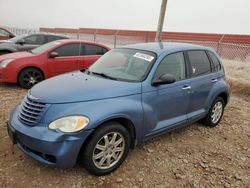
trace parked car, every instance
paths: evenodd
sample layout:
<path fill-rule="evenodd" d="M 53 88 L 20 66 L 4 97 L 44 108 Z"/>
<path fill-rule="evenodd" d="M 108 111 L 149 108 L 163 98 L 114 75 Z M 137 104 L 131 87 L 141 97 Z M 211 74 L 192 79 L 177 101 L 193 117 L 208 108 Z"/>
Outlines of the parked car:
<path fill-rule="evenodd" d="M 28 51 L 47 43 L 53 41 L 63 39 L 68 39 L 68 37 L 63 35 L 54 34 L 40 33 L 36 33 L 34 34 L 28 34 L 17 36 L 8 40 L 4 40 L 0 41 L 0 55 L 6 54 L 9 53 L 24 51 Z"/>
<path fill-rule="evenodd" d="M 3 40 L 7 40 L 12 38 L 15 37 L 15 34 L 6 28 L 4 27 L 0 27 L 0 41 Z"/>
<path fill-rule="evenodd" d="M 30 88 L 37 83 L 43 80 L 51 77 L 60 74 L 72 71 L 85 69 L 95 62 L 99 57 L 111 49 L 110 48 L 101 44 L 77 40 L 66 39 L 66 40 L 53 41 L 28 52 L 20 52 L 8 54 L 0 56 L 0 82 L 14 83 L 18 83 L 21 87 L 29 89 Z"/>
<path fill-rule="evenodd" d="M 62 167 L 71 167 L 80 159 L 88 171 L 96 175 L 105 175 L 116 169 L 125 160 L 130 148 L 148 139 L 195 122 L 199 120 L 211 127 L 217 126 L 223 116 L 224 108 L 229 100 L 229 89 L 225 79 L 225 74 L 223 66 L 217 55 L 212 49 L 200 46 L 179 43 L 148 43 L 128 46 L 111 50 L 103 56 L 87 70 L 61 75 L 35 85 L 28 93 L 20 104 L 11 112 L 7 127 L 11 139 L 22 151 L 36 160 L 48 165 Z"/>

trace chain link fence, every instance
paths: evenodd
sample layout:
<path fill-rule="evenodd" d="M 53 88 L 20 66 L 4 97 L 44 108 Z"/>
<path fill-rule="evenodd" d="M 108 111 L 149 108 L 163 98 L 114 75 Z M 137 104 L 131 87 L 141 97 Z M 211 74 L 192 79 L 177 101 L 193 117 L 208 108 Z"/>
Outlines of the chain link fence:
<path fill-rule="evenodd" d="M 162 36 L 162 41 L 167 42 L 182 42 L 196 44 L 210 47 L 214 49 L 223 59 L 233 60 L 250 63 L 250 36 L 244 35 L 231 35 L 209 34 L 204 34 L 176 33 L 170 32 L 168 33 L 164 32 Z M 65 35 L 73 39 L 79 39 L 101 43 L 105 44 L 111 47 L 118 47 L 131 44 L 153 42 L 155 38 L 155 32 L 145 31 L 104 30 L 100 29 L 86 29 L 82 28 L 78 29 L 49 28 L 40 28 L 40 30 L 32 29 L 12 28 L 8 28 L 12 31 L 18 35 L 29 33 L 36 33 L 40 31 L 48 33 L 57 33 Z"/>

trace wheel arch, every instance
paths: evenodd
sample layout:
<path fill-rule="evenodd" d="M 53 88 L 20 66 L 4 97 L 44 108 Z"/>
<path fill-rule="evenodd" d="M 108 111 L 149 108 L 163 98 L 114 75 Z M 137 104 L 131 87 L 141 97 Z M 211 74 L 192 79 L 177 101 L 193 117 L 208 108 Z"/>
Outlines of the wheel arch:
<path fill-rule="evenodd" d="M 217 97 L 220 97 L 224 100 L 225 106 L 227 105 L 229 98 L 228 94 L 226 92 L 222 92 L 218 94 Z"/>
<path fill-rule="evenodd" d="M 18 84 L 19 84 L 19 77 L 22 71 L 26 70 L 24 69 L 33 68 L 39 70 L 42 74 L 44 79 L 45 79 L 45 75 L 46 76 L 44 71 L 39 67 L 35 66 L 29 66 L 21 68 L 18 72 L 17 77 L 16 79 Z"/>
<path fill-rule="evenodd" d="M 131 144 L 130 148 L 135 148 L 133 147 L 137 144 L 136 137 L 137 139 L 136 134 L 136 130 L 134 124 L 131 120 L 126 117 L 111 117 L 113 118 L 109 118 L 101 122 L 96 126 L 95 130 L 100 128 L 106 124 L 112 122 L 116 122 L 120 124 L 126 128 L 129 133 L 131 137 Z M 90 139 L 92 134 L 96 131 L 93 131 L 93 132 L 89 137 L 88 139 Z"/>
<path fill-rule="evenodd" d="M 4 52 L 11 53 L 15 52 L 14 51 L 7 49 L 2 49 L 1 51 L 0 49 L 0 54 Z"/>
<path fill-rule="evenodd" d="M 80 150 L 78 154 L 77 160 L 78 162 L 80 158 L 86 147 L 86 143 L 88 143 L 91 139 L 93 135 L 97 128 L 100 128 L 106 124 L 112 122 L 116 122 L 120 124 L 125 127 L 128 131 L 131 137 L 131 141 L 130 148 L 133 150 L 137 143 L 136 134 L 136 130 L 132 121 L 127 118 L 121 117 L 114 117 L 116 118 L 111 118 L 102 122 L 98 125 L 97 125 L 95 129 L 87 138 L 82 145 Z"/>

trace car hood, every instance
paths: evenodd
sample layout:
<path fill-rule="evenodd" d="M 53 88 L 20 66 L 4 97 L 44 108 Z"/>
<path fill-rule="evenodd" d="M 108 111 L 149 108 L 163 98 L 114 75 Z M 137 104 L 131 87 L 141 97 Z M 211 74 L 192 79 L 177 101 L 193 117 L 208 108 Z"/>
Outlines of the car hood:
<path fill-rule="evenodd" d="M 2 61 L 6 59 L 14 59 L 28 57 L 33 56 L 33 54 L 28 52 L 14 52 L 16 53 L 11 53 L 3 55 L 0 56 L 0 61 Z"/>
<path fill-rule="evenodd" d="M 141 83 L 134 83 L 119 81 L 112 80 L 96 76 L 90 75 L 78 71 L 76 72 L 68 73 L 63 75 L 57 76 L 44 81 L 36 85 L 31 89 L 29 93 L 31 99 L 32 98 L 38 102 L 49 103 L 51 104 L 56 103 L 63 103 L 82 102 L 87 101 L 107 99 L 117 97 L 132 95 L 141 93 Z"/>

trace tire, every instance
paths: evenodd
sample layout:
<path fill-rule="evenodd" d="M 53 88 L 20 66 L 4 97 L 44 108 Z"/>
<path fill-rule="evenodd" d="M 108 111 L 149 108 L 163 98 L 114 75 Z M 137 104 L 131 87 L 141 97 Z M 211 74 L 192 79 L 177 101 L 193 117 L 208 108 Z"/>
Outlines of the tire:
<path fill-rule="evenodd" d="M 116 122 L 111 122 L 106 124 L 105 124 L 96 130 L 91 137 L 91 139 L 85 144 L 86 146 L 82 157 L 82 161 L 85 168 L 87 170 L 91 173 L 98 176 L 105 175 L 110 173 L 119 167 L 127 157 L 129 151 L 131 140 L 130 134 L 125 127 L 120 124 Z M 114 143 L 113 141 L 114 138 Z"/>
<path fill-rule="evenodd" d="M 44 78 L 43 73 L 39 70 L 35 68 L 29 68 L 22 70 L 20 74 L 19 73 L 18 82 L 22 88 L 29 89 L 36 84 L 41 81 L 45 79 Z"/>
<path fill-rule="evenodd" d="M 224 111 L 225 103 L 223 99 L 224 98 L 218 97 L 217 97 L 213 103 L 207 115 L 202 121 L 202 123 L 208 126 L 213 127 L 217 126 L 221 120 L 223 116 Z"/>

